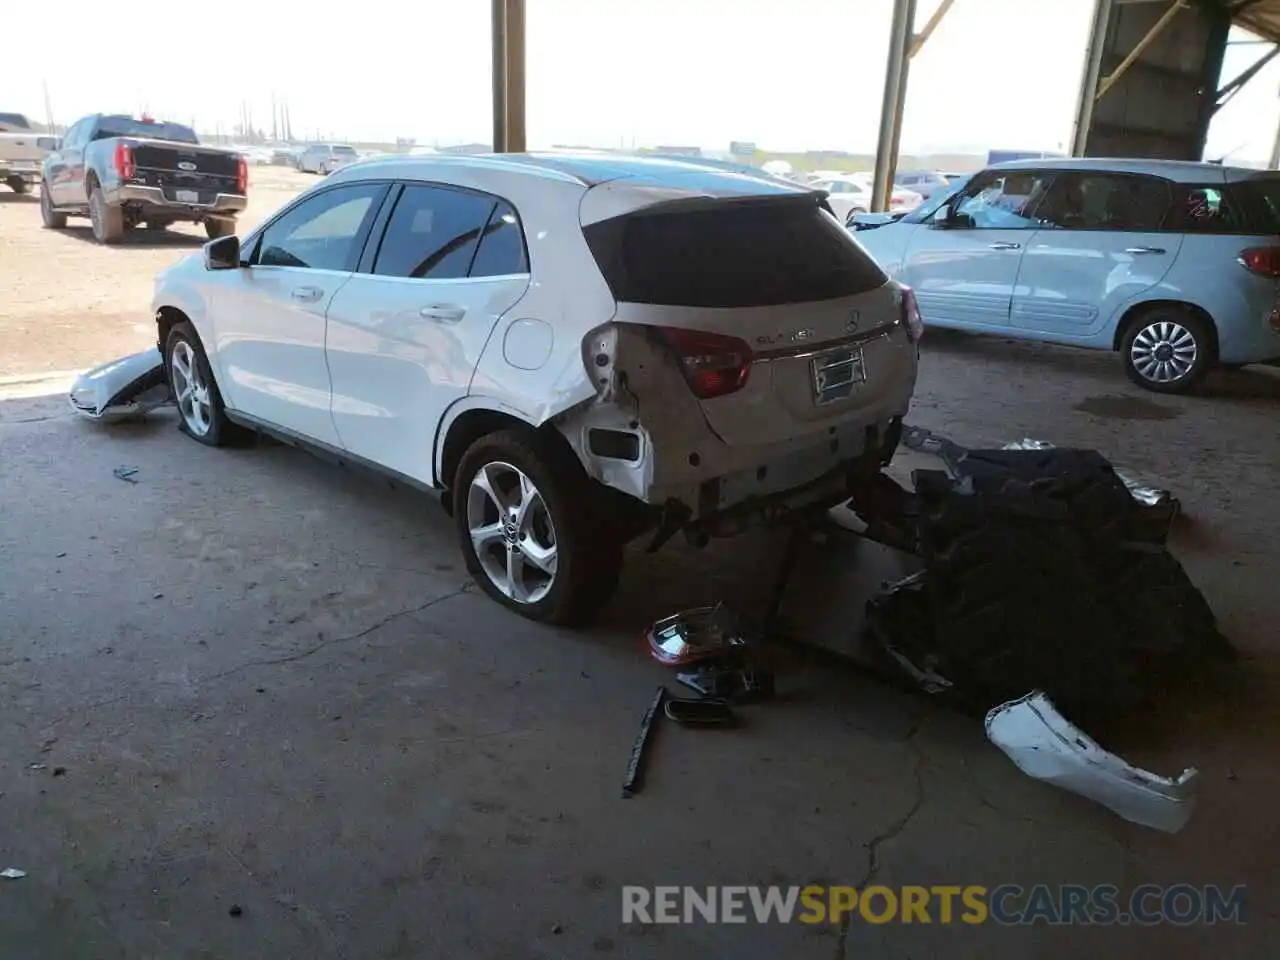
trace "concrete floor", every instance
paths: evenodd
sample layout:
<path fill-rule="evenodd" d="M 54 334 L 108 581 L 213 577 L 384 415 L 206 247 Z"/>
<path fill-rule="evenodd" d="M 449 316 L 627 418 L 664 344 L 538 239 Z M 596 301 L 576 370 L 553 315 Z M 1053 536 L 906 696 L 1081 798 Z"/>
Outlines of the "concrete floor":
<path fill-rule="evenodd" d="M 435 503 L 385 489 L 284 447 L 212 451 L 180 437 L 168 412 L 138 426 L 111 429 L 73 419 L 59 397 L 0 400 L 0 866 L 27 870 L 24 880 L 0 880 L 0 957 L 25 958 L 630 957 L 822 958 L 1166 956 L 1272 956 L 1277 923 L 1279 690 L 1280 518 L 1272 500 L 1280 484 L 1280 378 L 1251 370 L 1215 378 L 1208 397 L 1160 399 L 1129 388 L 1111 357 L 932 333 L 913 421 L 974 446 L 1028 435 L 1097 448 L 1176 490 L 1189 512 L 1174 546 L 1246 656 L 1231 697 L 1185 715 L 1147 719 L 1105 743 L 1170 774 L 1191 763 L 1204 771 L 1202 806 L 1187 830 L 1172 838 L 1125 823 L 1095 805 L 1026 779 L 984 738 L 978 725 L 817 659 L 795 658 L 780 680 L 781 702 L 751 709 L 737 732 L 661 729 L 645 792 L 624 802 L 618 788 L 640 715 L 664 673 L 641 649 L 642 626 L 679 605 L 719 597 L 751 607 L 772 570 L 770 539 L 752 536 L 716 558 L 677 550 L 631 563 L 620 594 L 594 629 L 574 635 L 514 618 L 467 587 L 446 519 Z M 867 883 L 891 884 L 1247 883 L 1251 905 L 1248 926 L 1064 929 L 943 926 L 622 926 L 622 884 Z M 854 587 L 802 605 L 819 620 L 856 625 L 861 595 Z M 112 477 L 117 466 L 137 467 L 136 485 Z"/>

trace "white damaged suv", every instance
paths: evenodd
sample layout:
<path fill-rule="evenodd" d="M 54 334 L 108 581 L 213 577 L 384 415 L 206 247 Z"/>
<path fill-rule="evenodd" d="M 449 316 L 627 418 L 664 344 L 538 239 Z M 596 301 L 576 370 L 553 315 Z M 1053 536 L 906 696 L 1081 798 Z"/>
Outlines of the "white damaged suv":
<path fill-rule="evenodd" d="M 838 504 L 858 478 L 876 473 L 892 457 L 916 381 L 921 323 L 911 291 L 890 280 L 830 213 L 822 193 L 777 180 L 691 162 L 627 157 L 521 155 L 379 158 L 340 169 L 242 238 L 224 237 L 158 276 L 153 304 L 161 352 L 185 432 L 202 443 L 220 445 L 247 427 L 420 488 L 442 491 L 470 573 L 493 598 L 532 619 L 563 623 L 581 620 L 607 599 L 618 577 L 624 543 L 652 529 L 654 544 L 681 531 L 697 543 L 797 509 Z"/>

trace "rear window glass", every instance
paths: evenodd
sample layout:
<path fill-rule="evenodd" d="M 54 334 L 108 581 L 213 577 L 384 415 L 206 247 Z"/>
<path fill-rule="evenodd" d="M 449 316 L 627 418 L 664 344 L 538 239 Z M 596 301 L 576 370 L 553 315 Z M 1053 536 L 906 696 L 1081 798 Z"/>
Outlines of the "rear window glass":
<path fill-rule="evenodd" d="M 135 137 L 189 143 L 194 144 L 199 142 L 194 130 L 180 124 L 164 122 L 147 122 L 121 117 L 104 117 L 99 120 L 94 140 L 116 137 Z"/>
<path fill-rule="evenodd" d="M 1280 235 L 1280 177 L 1262 177 L 1251 180 L 1203 186 L 1195 185 L 1187 188 L 1183 200 L 1184 229 L 1190 233 L 1204 233 L 1254 235 Z"/>
<path fill-rule="evenodd" d="M 349 146 L 335 146 L 333 149 L 333 154 L 354 155 L 356 152 L 354 148 Z"/>
<path fill-rule="evenodd" d="M 639 212 L 585 227 L 586 240 L 615 298 L 620 302 L 712 308 L 732 308 L 809 302 L 852 296 L 881 286 L 888 278 L 847 232 L 812 200 L 726 204 L 715 208 L 677 212 Z"/>
<path fill-rule="evenodd" d="M 21 130 L 27 130 L 31 129 L 29 122 L 25 116 L 17 113 L 0 113 L 0 126 Z"/>

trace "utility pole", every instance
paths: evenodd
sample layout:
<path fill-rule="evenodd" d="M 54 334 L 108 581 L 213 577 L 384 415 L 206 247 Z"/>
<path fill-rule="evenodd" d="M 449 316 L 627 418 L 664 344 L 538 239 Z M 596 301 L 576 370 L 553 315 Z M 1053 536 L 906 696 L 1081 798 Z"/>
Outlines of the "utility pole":
<path fill-rule="evenodd" d="M 49 134 L 56 134 L 56 131 L 47 81 L 44 81 L 43 86 L 44 103 L 46 114 L 46 122 Z"/>
<path fill-rule="evenodd" d="M 278 115 L 277 104 L 274 93 L 271 95 L 272 115 L 271 137 L 273 142 L 278 141 Z"/>

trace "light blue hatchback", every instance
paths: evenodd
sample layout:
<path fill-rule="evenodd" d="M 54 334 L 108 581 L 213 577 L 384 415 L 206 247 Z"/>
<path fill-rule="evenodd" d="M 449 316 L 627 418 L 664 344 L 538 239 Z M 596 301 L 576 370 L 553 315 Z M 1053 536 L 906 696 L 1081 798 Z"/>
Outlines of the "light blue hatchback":
<path fill-rule="evenodd" d="M 1144 388 L 1173 394 L 1191 389 L 1214 364 L 1235 365 L 1280 361 L 1280 175 L 1276 172 L 1179 161 L 1070 158 L 1003 163 L 979 172 L 958 189 L 937 196 L 913 212 L 880 225 L 860 225 L 855 237 L 892 277 L 914 287 L 925 324 L 1120 352 L 1129 377 Z"/>

